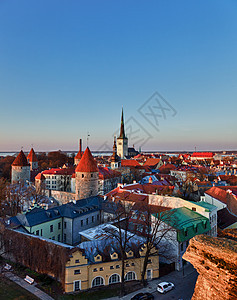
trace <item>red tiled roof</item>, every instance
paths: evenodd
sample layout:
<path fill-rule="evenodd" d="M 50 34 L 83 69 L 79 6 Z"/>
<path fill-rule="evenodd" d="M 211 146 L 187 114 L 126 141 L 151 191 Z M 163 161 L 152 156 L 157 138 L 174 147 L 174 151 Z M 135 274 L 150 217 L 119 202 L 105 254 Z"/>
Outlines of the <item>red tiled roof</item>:
<path fill-rule="evenodd" d="M 176 170 L 177 169 L 174 165 L 170 164 L 166 164 L 162 165 L 159 169 L 161 171 L 167 170 L 165 171 L 170 170 Z"/>
<path fill-rule="evenodd" d="M 211 188 L 206 191 L 205 193 L 214 198 L 221 201 L 221 202 L 226 203 L 227 201 L 227 192 L 224 190 L 220 188 L 214 186 L 214 187 Z"/>
<path fill-rule="evenodd" d="M 195 152 L 190 156 L 193 157 L 200 157 L 203 158 L 201 157 L 206 158 L 211 158 L 215 155 L 211 152 Z"/>
<path fill-rule="evenodd" d="M 135 193 L 127 190 L 124 190 L 119 187 L 115 189 L 107 194 L 106 194 L 108 198 L 113 198 L 118 201 L 120 200 L 125 201 L 137 202 L 138 201 L 144 201 L 148 202 L 148 197 L 147 195 Z"/>
<path fill-rule="evenodd" d="M 37 180 L 45 180 L 45 176 L 41 173 L 38 173 L 36 177 L 34 178 Z"/>
<path fill-rule="evenodd" d="M 31 148 L 30 152 L 27 157 L 27 160 L 30 162 L 37 162 L 37 158 L 33 148 Z"/>
<path fill-rule="evenodd" d="M 128 159 L 127 160 L 125 159 L 123 160 L 121 160 L 121 166 L 124 167 L 130 167 L 141 166 L 136 160 Z"/>
<path fill-rule="evenodd" d="M 97 164 L 88 147 L 87 147 L 82 157 L 75 170 L 75 172 L 98 172 L 98 169 Z"/>
<path fill-rule="evenodd" d="M 135 156 L 134 155 L 134 159 L 137 159 L 142 157 L 142 155 L 140 153 Z"/>
<path fill-rule="evenodd" d="M 77 159 L 81 159 L 83 155 L 83 152 L 79 150 L 79 151 L 75 157 Z"/>
<path fill-rule="evenodd" d="M 160 159 L 158 158 L 148 158 L 144 164 L 144 166 L 153 166 L 157 165 L 160 161 Z"/>
<path fill-rule="evenodd" d="M 20 152 L 14 161 L 13 160 L 12 166 L 29 166 L 28 161 L 27 163 L 27 159 L 23 151 L 21 150 Z"/>
<path fill-rule="evenodd" d="M 45 175 L 72 175 L 74 172 L 74 168 L 53 168 L 49 170 L 46 170 L 42 172 L 41 173 Z"/>
<path fill-rule="evenodd" d="M 99 172 L 99 178 L 102 179 L 110 178 L 119 177 L 121 176 L 121 173 L 117 171 L 110 169 L 106 167 L 99 166 L 98 168 Z"/>

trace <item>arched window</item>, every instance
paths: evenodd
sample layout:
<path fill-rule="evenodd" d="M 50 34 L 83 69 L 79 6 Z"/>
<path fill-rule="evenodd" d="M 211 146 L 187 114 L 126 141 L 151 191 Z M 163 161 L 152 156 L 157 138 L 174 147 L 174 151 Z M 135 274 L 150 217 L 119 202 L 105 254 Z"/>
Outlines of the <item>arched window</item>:
<path fill-rule="evenodd" d="M 99 286 L 104 285 L 104 278 L 99 276 L 97 277 L 95 277 L 92 282 L 92 287 L 96 287 Z"/>
<path fill-rule="evenodd" d="M 125 277 L 125 281 L 137 280 L 136 279 L 136 273 L 131 271 L 127 273 Z"/>
<path fill-rule="evenodd" d="M 84 174 L 82 174 L 82 178 L 84 178 Z"/>
<path fill-rule="evenodd" d="M 120 276 L 118 274 L 114 274 L 110 276 L 109 280 L 109 284 L 112 284 L 120 282 Z"/>

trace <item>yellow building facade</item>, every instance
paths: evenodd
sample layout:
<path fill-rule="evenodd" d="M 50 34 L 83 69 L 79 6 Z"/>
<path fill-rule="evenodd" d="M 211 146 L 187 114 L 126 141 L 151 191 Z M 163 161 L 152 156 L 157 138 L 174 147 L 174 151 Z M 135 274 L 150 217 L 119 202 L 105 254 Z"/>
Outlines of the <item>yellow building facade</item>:
<path fill-rule="evenodd" d="M 65 292 L 67 293 L 76 292 L 82 290 L 86 290 L 94 287 L 105 286 L 121 282 L 122 264 L 117 252 L 111 253 L 109 259 L 107 256 L 106 262 L 98 252 L 93 259 L 93 263 L 90 263 L 81 250 L 77 249 L 72 254 L 69 261 L 66 263 L 65 276 Z M 143 267 L 145 248 L 145 244 L 144 247 L 139 250 L 139 255 L 135 254 L 131 249 L 126 253 L 127 257 L 125 264 L 125 281 L 136 280 L 141 280 L 141 276 Z M 159 277 L 159 257 L 157 253 L 153 253 L 149 258 L 147 267 L 146 278 L 148 280 Z"/>

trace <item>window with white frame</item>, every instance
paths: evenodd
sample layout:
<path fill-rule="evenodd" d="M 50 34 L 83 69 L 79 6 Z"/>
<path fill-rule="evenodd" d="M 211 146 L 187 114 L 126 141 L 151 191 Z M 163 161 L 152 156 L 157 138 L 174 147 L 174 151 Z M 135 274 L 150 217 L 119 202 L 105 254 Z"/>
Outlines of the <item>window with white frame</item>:
<path fill-rule="evenodd" d="M 109 280 L 109 284 L 112 284 L 120 282 L 120 276 L 118 274 L 114 274 L 110 276 Z"/>
<path fill-rule="evenodd" d="M 128 272 L 125 277 L 125 281 L 127 281 L 136 280 L 136 276 L 135 272 L 131 272 L 133 271 L 129 272 Z"/>
<path fill-rule="evenodd" d="M 92 287 L 94 287 L 104 285 L 104 278 L 100 276 L 96 277 L 95 277 L 92 282 Z"/>
<path fill-rule="evenodd" d="M 79 291 L 81 288 L 81 281 L 74 281 L 74 291 Z"/>

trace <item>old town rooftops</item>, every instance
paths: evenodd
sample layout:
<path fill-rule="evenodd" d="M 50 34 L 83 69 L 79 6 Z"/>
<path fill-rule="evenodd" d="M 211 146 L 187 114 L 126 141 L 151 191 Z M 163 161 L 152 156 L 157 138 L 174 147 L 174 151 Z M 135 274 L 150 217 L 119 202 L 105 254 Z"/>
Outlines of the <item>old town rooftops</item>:
<path fill-rule="evenodd" d="M 46 175 L 72 175 L 74 172 L 74 168 L 51 168 L 53 169 L 46 170 L 41 172 L 41 174 Z M 38 173 L 37 177 L 38 175 L 39 175 Z M 35 178 L 37 179 L 39 178 Z"/>
<path fill-rule="evenodd" d="M 23 214 L 19 214 L 16 216 L 11 218 L 10 220 L 17 224 L 20 224 L 27 227 L 30 227 L 46 222 L 63 217 L 65 217 L 73 219 L 79 216 L 87 214 L 91 212 L 99 210 L 101 206 L 101 198 L 96 196 L 97 197 L 92 197 L 76 201 L 76 203 L 70 202 L 66 204 L 46 210 L 42 208 L 35 208 Z"/>

